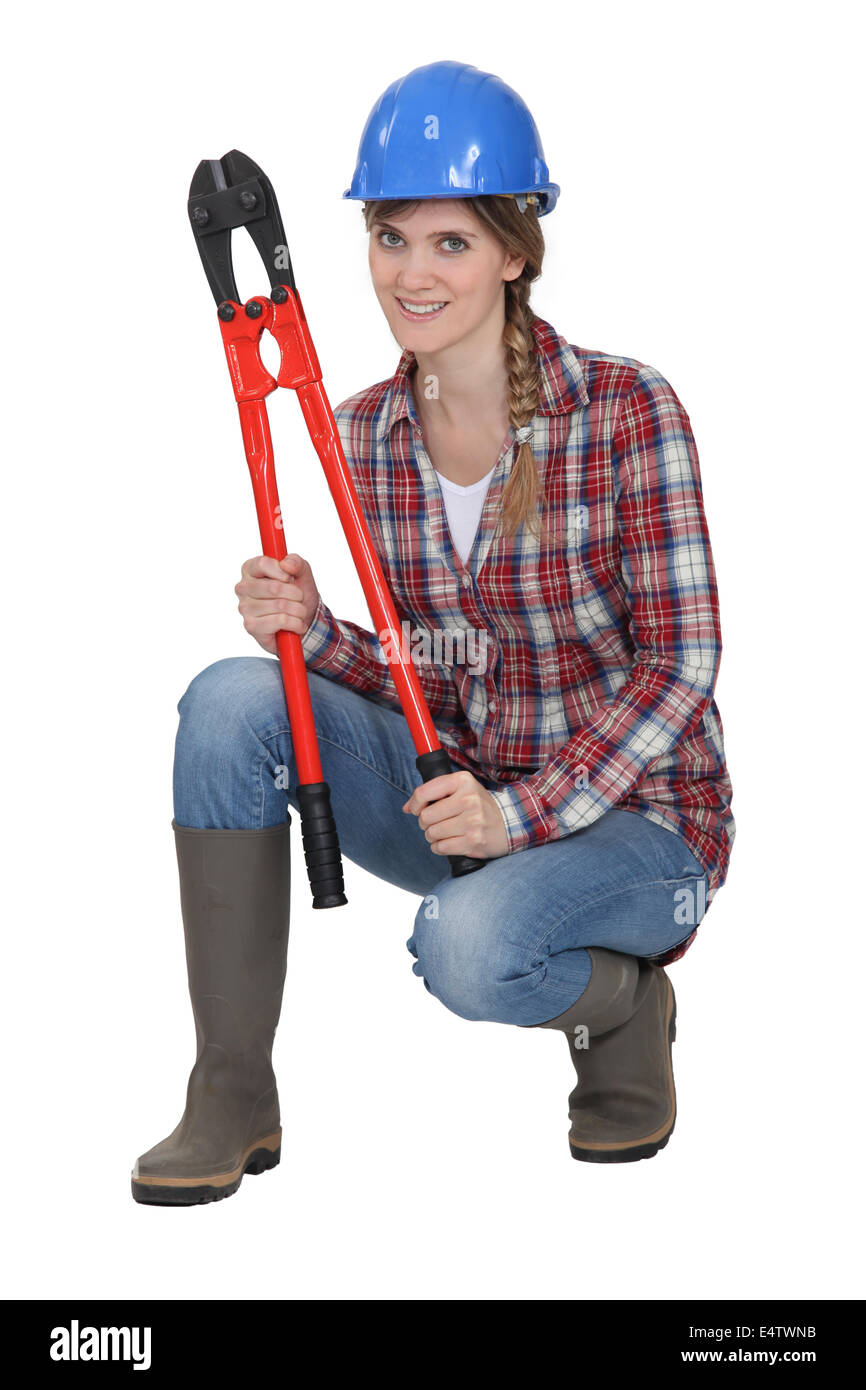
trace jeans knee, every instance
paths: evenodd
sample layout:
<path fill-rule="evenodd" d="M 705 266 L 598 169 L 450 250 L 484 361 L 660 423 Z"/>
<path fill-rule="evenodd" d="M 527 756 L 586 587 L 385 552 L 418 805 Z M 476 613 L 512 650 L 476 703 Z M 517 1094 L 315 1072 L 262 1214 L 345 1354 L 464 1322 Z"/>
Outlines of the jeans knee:
<path fill-rule="evenodd" d="M 224 720 L 234 721 L 246 717 L 252 697 L 256 697 L 262 689 L 273 689 L 275 675 L 279 681 L 278 664 L 265 658 L 247 657 L 236 657 L 218 660 L 202 670 L 192 680 L 178 703 L 177 709 L 182 720 L 218 727 Z"/>
<path fill-rule="evenodd" d="M 448 880 L 424 900 L 416 913 L 413 935 L 406 945 L 416 958 L 412 971 L 424 980 L 426 988 L 451 1011 L 465 1019 L 510 1022 L 517 998 L 523 995 L 527 987 L 543 978 L 544 963 L 524 959 L 520 949 L 510 943 L 500 924 L 482 911 L 478 893 L 451 892 Z"/>
<path fill-rule="evenodd" d="M 178 703 L 179 724 L 177 745 L 180 756 L 194 756 L 205 749 L 211 754 L 221 749 L 226 751 L 260 733 L 268 722 L 273 723 L 274 711 L 285 714 L 279 663 L 266 658 L 238 657 L 218 660 L 202 670 L 192 680 Z"/>

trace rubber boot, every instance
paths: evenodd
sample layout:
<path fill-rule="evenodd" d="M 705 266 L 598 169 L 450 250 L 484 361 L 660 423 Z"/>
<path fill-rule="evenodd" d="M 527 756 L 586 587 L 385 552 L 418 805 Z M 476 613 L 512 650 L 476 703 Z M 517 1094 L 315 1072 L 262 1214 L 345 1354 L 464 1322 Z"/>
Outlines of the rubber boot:
<path fill-rule="evenodd" d="M 281 1147 L 279 1100 L 271 1058 L 285 981 L 290 913 L 290 815 L 285 824 L 259 830 L 204 830 L 173 825 L 176 844 L 190 996 L 196 1027 L 197 1057 L 188 1080 L 185 1111 L 173 1133 L 138 1158 L 132 1173 L 132 1195 L 138 1203 L 187 1207 L 220 1199 L 236 1192 L 245 1173 L 258 1174 L 279 1164 Z"/>
<path fill-rule="evenodd" d="M 671 1048 L 675 1035 L 676 1003 L 672 984 L 662 968 L 634 955 L 587 947 L 592 965 L 590 980 L 583 994 L 565 1013 L 536 1027 L 561 1029 L 566 1035 L 579 1082 L 569 1096 L 570 1145 L 573 1158 L 593 1162 L 626 1162 L 652 1157 L 668 1143 L 677 1115 Z"/>

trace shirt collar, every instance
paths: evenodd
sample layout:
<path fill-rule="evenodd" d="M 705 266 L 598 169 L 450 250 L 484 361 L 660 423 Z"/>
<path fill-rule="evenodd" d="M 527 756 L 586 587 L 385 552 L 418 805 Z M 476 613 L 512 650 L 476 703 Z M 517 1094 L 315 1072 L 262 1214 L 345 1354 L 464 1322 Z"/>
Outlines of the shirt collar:
<path fill-rule="evenodd" d="M 536 317 L 533 326 L 540 380 L 539 401 L 536 414 L 542 416 L 565 414 L 588 404 L 590 400 L 585 378 L 579 359 L 570 344 L 558 334 L 548 322 Z M 378 438 L 385 438 L 398 420 L 405 418 L 420 426 L 409 382 L 415 363 L 414 353 L 404 349 L 391 383 L 378 431 Z"/>

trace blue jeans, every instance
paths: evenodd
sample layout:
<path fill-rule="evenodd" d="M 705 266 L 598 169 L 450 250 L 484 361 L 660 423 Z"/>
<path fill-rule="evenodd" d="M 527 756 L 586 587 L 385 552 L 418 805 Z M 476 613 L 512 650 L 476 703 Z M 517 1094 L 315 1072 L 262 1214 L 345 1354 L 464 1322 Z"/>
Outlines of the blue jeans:
<path fill-rule="evenodd" d="M 550 1020 L 570 1008 L 586 987 L 590 972 L 589 945 L 651 957 L 683 941 L 694 928 L 677 920 L 676 909 L 687 889 L 697 905 L 706 901 L 706 874 L 680 836 L 635 812 L 614 808 L 587 827 L 558 840 L 488 860 L 481 871 L 452 879 L 447 857 L 433 852 L 415 815 L 400 810 L 421 779 L 415 764 L 416 750 L 403 714 L 311 670 L 307 673 L 322 763 L 343 855 L 371 873 L 422 898 L 407 947 L 416 960 L 412 968 L 438 1000 L 462 1018 L 528 1026 Z M 174 815 L 178 825 L 208 829 L 257 829 L 285 823 L 288 806 L 298 811 L 297 777 L 279 662 L 266 656 L 219 660 L 196 676 L 181 699 L 174 765 Z"/>

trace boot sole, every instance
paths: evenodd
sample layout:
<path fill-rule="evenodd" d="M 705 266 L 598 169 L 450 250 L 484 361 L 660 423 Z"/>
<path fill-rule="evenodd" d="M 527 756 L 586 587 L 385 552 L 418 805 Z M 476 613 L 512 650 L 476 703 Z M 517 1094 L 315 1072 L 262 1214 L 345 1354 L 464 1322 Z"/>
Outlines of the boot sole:
<path fill-rule="evenodd" d="M 131 1177 L 132 1197 L 141 1204 L 164 1206 L 188 1206 L 205 1204 L 231 1196 L 237 1191 L 245 1174 L 256 1175 L 274 1168 L 279 1164 L 281 1155 L 281 1131 L 256 1141 L 249 1147 L 237 1168 L 228 1173 L 201 1178 L 174 1178 L 162 1176 Z"/>
<path fill-rule="evenodd" d="M 631 1162 L 653 1157 L 666 1146 L 674 1129 L 676 1118 L 676 1100 L 672 1064 L 671 1060 L 670 1067 L 670 1085 L 673 1108 L 673 1118 L 669 1127 L 661 1138 L 649 1138 L 642 1143 L 632 1144 L 585 1146 L 576 1145 L 569 1136 L 570 1151 L 573 1158 L 579 1161 L 599 1163 L 616 1163 Z M 669 993 L 672 1006 L 668 1029 L 669 1050 L 676 1038 L 676 1006 L 674 992 L 671 986 Z"/>

